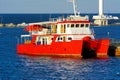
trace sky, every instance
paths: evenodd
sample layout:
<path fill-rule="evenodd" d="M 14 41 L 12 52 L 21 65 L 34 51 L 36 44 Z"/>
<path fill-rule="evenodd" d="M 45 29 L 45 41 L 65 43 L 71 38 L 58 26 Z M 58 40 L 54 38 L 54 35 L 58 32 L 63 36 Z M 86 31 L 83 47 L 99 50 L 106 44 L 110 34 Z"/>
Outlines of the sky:
<path fill-rule="evenodd" d="M 68 1 L 70 0 L 0 0 L 0 13 L 73 13 L 73 10 L 72 3 Z M 77 2 L 77 11 L 80 11 L 80 13 L 98 13 L 98 4 L 99 0 L 76 0 Z M 104 0 L 104 13 L 120 13 L 120 0 Z"/>

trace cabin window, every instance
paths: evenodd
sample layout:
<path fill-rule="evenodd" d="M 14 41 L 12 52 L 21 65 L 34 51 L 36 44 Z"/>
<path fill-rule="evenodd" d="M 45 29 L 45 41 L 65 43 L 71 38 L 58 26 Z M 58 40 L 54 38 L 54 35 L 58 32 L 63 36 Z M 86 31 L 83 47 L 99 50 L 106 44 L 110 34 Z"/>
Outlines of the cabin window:
<path fill-rule="evenodd" d="M 79 24 L 76 24 L 76 28 L 80 27 L 79 26 Z"/>
<path fill-rule="evenodd" d="M 61 36 L 61 41 L 63 39 Z"/>
<path fill-rule="evenodd" d="M 57 33 L 57 25 L 53 24 L 52 27 L 52 33 Z"/>
<path fill-rule="evenodd" d="M 70 24 L 67 24 L 68 29 L 70 26 Z"/>
<path fill-rule="evenodd" d="M 38 38 L 38 41 L 40 41 L 41 37 L 40 39 L 40 35 Z"/>
<path fill-rule="evenodd" d="M 38 36 L 36 42 L 37 45 L 40 45 L 41 44 L 41 40 L 40 36 Z"/>
<path fill-rule="evenodd" d="M 89 27 L 89 24 L 86 24 L 86 27 Z"/>
<path fill-rule="evenodd" d="M 72 38 L 70 37 L 68 37 L 68 40 L 72 40 Z"/>
<path fill-rule="evenodd" d="M 75 27 L 74 26 L 74 24 L 71 24 L 71 28 Z"/>
<path fill-rule="evenodd" d="M 81 27 L 84 27 L 84 24 L 81 24 Z"/>

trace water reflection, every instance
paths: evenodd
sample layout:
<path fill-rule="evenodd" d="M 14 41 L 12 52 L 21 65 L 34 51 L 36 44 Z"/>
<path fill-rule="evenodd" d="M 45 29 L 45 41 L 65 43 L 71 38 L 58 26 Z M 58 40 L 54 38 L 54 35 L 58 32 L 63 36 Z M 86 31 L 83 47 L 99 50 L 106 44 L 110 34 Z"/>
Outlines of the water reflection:
<path fill-rule="evenodd" d="M 109 70 L 108 66 L 107 68 L 109 61 L 109 59 L 104 59 L 106 60 L 100 59 L 80 59 L 64 58 L 59 58 L 43 57 L 32 57 L 24 56 L 20 57 L 21 60 L 24 65 L 23 69 L 22 67 L 20 72 L 25 73 L 24 79 L 28 79 L 28 78 L 32 80 L 37 79 L 41 79 L 45 80 L 48 79 L 52 79 L 59 80 L 57 79 L 67 80 L 65 79 L 70 80 L 74 80 L 72 79 L 76 80 L 77 79 L 81 80 L 85 79 L 83 80 L 90 79 L 88 80 L 98 79 L 99 76 L 102 80 L 103 79 L 105 78 L 104 74 L 105 75 L 108 77 L 109 73 L 110 75 Z"/>
<path fill-rule="evenodd" d="M 120 63 L 120 58 L 112 57 L 111 57 L 107 59 L 88 59 L 70 58 L 62 58 L 44 57 L 39 57 L 23 56 L 20 56 L 16 57 L 15 59 L 15 57 L 11 59 L 11 56 L 9 61 L 9 59 L 3 60 L 5 59 L 0 59 L 4 62 L 0 62 L 0 79 L 3 80 L 107 80 L 116 80 L 120 79 L 120 67 L 119 69 L 120 64 L 117 63 Z"/>

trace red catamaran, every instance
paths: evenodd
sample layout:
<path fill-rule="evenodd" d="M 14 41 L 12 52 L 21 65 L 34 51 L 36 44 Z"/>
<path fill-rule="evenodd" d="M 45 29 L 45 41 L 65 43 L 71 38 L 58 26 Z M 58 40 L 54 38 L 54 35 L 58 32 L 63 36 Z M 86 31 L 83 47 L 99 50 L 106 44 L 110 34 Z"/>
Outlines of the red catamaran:
<path fill-rule="evenodd" d="M 94 34 L 92 30 L 90 28 L 90 21 L 88 20 L 88 16 L 85 16 L 83 17 L 78 14 L 77 15 L 74 7 L 74 15 L 71 15 L 66 18 L 58 18 L 55 20 L 54 18 L 52 21 L 44 22 L 30 24 L 24 29 L 30 33 L 26 35 L 21 35 L 21 41 L 18 45 L 17 43 L 17 53 L 20 54 L 30 55 L 41 56 L 73 56 L 77 57 L 86 56 L 107 56 L 107 53 L 110 41 L 108 40 L 110 39 L 100 39 L 98 40 L 94 38 Z M 73 0 L 73 4 L 74 2 L 74 0 Z"/>

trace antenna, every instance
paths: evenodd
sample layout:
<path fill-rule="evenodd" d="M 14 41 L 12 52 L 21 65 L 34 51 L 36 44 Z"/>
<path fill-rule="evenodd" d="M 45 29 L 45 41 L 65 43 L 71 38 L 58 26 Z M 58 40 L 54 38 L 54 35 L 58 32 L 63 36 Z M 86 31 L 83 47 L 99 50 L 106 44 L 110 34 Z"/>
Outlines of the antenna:
<path fill-rule="evenodd" d="M 76 2 L 76 0 L 70 0 L 68 1 L 73 3 L 73 5 L 74 15 L 77 16 L 77 12 L 76 7 L 77 7 Z M 80 13 L 81 12 L 78 12 L 78 16 Z"/>

